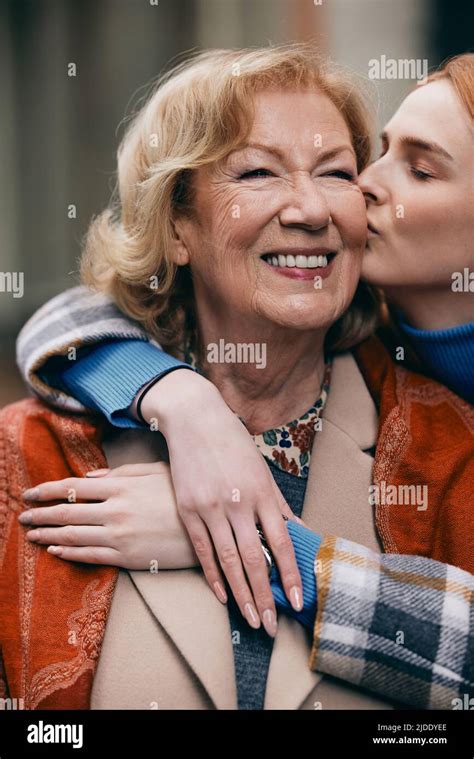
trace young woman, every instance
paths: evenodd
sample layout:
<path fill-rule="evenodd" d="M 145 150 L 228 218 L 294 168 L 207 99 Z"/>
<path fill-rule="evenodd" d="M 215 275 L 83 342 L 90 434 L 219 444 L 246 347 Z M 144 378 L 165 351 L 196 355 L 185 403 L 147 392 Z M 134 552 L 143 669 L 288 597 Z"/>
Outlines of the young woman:
<path fill-rule="evenodd" d="M 437 379 L 469 402 L 474 403 L 474 170 L 474 54 L 466 54 L 453 59 L 429 78 L 429 84 L 420 86 L 407 97 L 383 131 L 381 157 L 362 172 L 358 182 L 367 200 L 368 238 L 362 273 L 364 280 L 382 288 L 400 332 L 415 350 L 418 360 L 418 369 Z"/>
<path fill-rule="evenodd" d="M 147 340 L 146 332 L 136 323 L 124 319 L 113 305 L 82 290 L 55 298 L 25 326 L 19 340 L 19 363 L 28 382 L 44 399 L 70 409 L 91 408 L 101 411 L 115 426 L 132 427 L 149 424 L 163 433 L 167 441 L 177 506 L 210 585 L 221 601 L 227 601 L 222 572 L 235 592 L 233 576 L 215 561 L 230 527 L 234 550 L 240 544 L 239 524 L 235 522 L 232 495 L 238 489 L 242 511 L 250 511 L 255 522 L 265 522 L 275 504 L 285 513 L 288 507 L 269 479 L 262 452 L 286 472 L 305 477 L 311 440 L 305 429 L 299 437 L 283 427 L 277 446 L 262 438 L 257 445 L 213 385 L 204 377 Z M 435 377 L 468 401 L 474 401 L 474 321 L 472 292 L 453 288 L 455 274 L 473 268 L 472 240 L 474 231 L 471 204 L 473 170 L 472 138 L 474 55 L 455 58 L 407 97 L 384 131 L 382 156 L 360 174 L 359 185 L 366 197 L 368 212 L 368 239 L 362 274 L 369 283 L 383 288 L 400 331 L 414 349 L 424 373 Z M 93 562 L 95 553 L 90 548 L 63 546 L 61 558 Z M 271 181 L 272 167 L 265 162 L 250 167 L 254 182 Z M 58 364 L 58 356 L 73 345 L 90 346 L 68 365 Z M 393 360 L 403 364 L 403 346 L 395 338 Z M 299 263 L 288 258 L 269 263 L 286 268 L 298 268 Z M 52 543 L 52 532 L 43 529 L 40 543 Z M 256 586 L 252 568 L 245 567 L 250 588 Z M 119 472 L 93 471 L 95 477 L 128 473 L 123 469 Z M 115 560 L 125 567 L 130 558 L 122 554 Z M 207 472 L 206 490 L 196 487 Z M 279 546 L 272 546 L 278 561 Z M 210 521 L 209 504 L 214 504 Z"/>

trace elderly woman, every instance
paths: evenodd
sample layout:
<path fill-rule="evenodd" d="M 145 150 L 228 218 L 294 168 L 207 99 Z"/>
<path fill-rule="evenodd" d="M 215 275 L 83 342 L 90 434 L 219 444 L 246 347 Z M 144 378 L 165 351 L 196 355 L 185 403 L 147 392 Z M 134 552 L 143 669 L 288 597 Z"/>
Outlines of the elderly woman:
<path fill-rule="evenodd" d="M 276 508 L 261 524 L 281 572 L 284 590 L 297 615 L 316 611 L 305 607 L 290 541 L 312 545 L 318 596 L 313 641 L 295 618 L 282 617 L 274 641 L 253 629 L 238 630 L 238 607 L 219 604 L 194 566 L 196 558 L 175 513 L 162 514 L 169 549 L 163 556 L 158 545 L 149 573 L 66 564 L 26 539 L 15 519 L 23 489 L 50 480 L 28 499 L 107 501 L 118 492 L 113 480 L 81 480 L 89 469 L 108 464 L 154 459 L 164 440 L 153 431 L 103 438 L 103 426 L 91 420 L 56 414 L 32 401 L 3 411 L 5 531 L 0 547 L 5 569 L 0 598 L 6 612 L 0 632 L 6 686 L 11 695 L 24 697 L 28 708 L 236 708 L 390 708 L 401 696 L 410 704 L 452 708 L 454 698 L 473 687 L 466 659 L 471 565 L 461 545 L 469 475 L 470 433 L 454 395 L 419 377 L 396 373 L 377 343 L 364 343 L 355 356 L 345 351 L 372 331 L 373 300 L 358 282 L 366 232 L 364 200 L 353 180 L 368 160 L 369 142 L 363 106 L 348 77 L 324 65 L 304 45 L 271 49 L 205 53 L 179 67 L 160 86 L 129 129 L 119 155 L 120 208 L 95 222 L 89 237 L 85 268 L 95 285 L 111 293 L 125 313 L 139 320 L 161 343 L 190 358 L 214 384 L 257 441 L 270 445 L 278 432 L 286 440 L 292 430 L 315 439 L 306 461 L 309 477 L 297 480 L 277 465 L 269 470 L 294 515 L 303 515 L 306 526 L 283 521 Z M 259 613 L 271 631 L 273 609 L 263 592 L 265 566 L 253 523 L 241 523 L 243 557 L 262 572 L 254 593 Z M 395 488 L 425 482 L 430 492 L 429 509 L 391 500 L 373 512 L 368 493 L 388 482 Z M 104 538 L 96 502 L 71 507 L 67 518 L 87 519 L 87 545 L 97 545 L 99 564 Z M 229 347 L 253 346 L 260 363 L 213 361 L 221 340 Z M 157 470 L 134 491 L 143 503 L 160 481 L 169 488 L 166 470 Z M 235 593 L 241 613 L 258 628 L 253 599 Z M 446 427 L 456 441 L 455 462 L 446 454 Z M 234 519 L 239 522 L 239 488 L 228 482 L 236 503 Z M 272 569 L 275 598 L 287 603 Z M 417 631 L 413 629 L 412 607 L 422 608 Z M 242 569 L 234 563 L 237 587 L 245 582 Z M 421 459 L 429 441 L 430 467 Z"/>

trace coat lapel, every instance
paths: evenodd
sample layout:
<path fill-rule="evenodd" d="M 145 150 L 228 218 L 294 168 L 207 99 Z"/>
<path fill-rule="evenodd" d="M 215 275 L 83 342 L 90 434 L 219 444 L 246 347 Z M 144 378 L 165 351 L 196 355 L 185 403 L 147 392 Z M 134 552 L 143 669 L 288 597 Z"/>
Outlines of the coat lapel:
<path fill-rule="evenodd" d="M 341 514 L 341 526 L 349 497 L 362 505 L 368 503 L 368 487 L 371 479 L 372 459 L 362 452 L 375 446 L 377 434 L 377 413 L 352 354 L 346 354 L 334 360 L 330 390 L 323 418 L 321 431 L 316 434 L 313 446 L 302 517 L 307 526 L 316 532 L 326 533 L 322 511 L 326 509 L 332 514 Z M 294 619 L 280 616 L 279 625 L 270 665 L 264 709 L 298 709 L 321 679 L 322 675 L 309 669 L 309 658 L 312 636 Z M 337 486 L 343 472 L 350 485 Z"/>
<path fill-rule="evenodd" d="M 377 426 L 376 410 L 351 353 L 335 359 L 330 390 L 321 430 L 315 438 L 302 517 L 309 528 L 322 532 L 319 510 L 320 505 L 329 503 L 332 510 L 342 512 L 348 497 L 367 498 L 367 484 L 370 480 L 371 460 L 363 451 L 375 445 Z M 218 602 L 199 569 L 175 571 L 163 571 L 155 575 L 145 572 L 131 571 L 130 576 L 150 609 L 166 631 L 203 685 L 217 709 L 237 709 L 232 640 L 227 608 Z M 298 709 L 321 679 L 322 675 L 309 669 L 311 635 L 295 620 L 281 616 L 270 663 L 264 709 Z M 358 484 L 356 471 L 346 472 L 354 486 L 351 493 L 335 486 L 342 470 L 354 467 L 366 468 Z"/>
<path fill-rule="evenodd" d="M 210 589 L 201 570 L 197 569 L 162 571 L 156 574 L 140 571 L 129 571 L 130 577 L 151 611 L 165 630 L 202 684 L 217 709 L 236 709 L 237 705 L 232 640 L 227 608 L 218 601 Z"/>
<path fill-rule="evenodd" d="M 233 709 L 237 707 L 232 642 L 227 607 L 220 604 L 210 589 L 201 570 L 196 569 L 164 570 L 154 573 L 143 571 L 129 571 L 129 576 L 150 610 L 168 635 L 202 684 L 217 709 Z M 114 467 L 124 463 L 151 462 L 162 456 L 161 444 L 154 433 L 133 431 L 124 431 L 107 442 L 105 447 L 109 465 Z"/>

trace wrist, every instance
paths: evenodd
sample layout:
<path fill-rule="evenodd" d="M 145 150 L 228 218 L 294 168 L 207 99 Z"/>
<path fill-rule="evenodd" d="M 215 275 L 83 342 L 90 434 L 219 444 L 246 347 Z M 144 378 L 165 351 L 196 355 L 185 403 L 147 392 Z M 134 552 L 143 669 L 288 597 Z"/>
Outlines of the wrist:
<path fill-rule="evenodd" d="M 192 408 L 194 414 L 197 408 L 202 408 L 204 404 L 220 395 L 216 387 L 201 375 L 184 367 L 171 372 L 152 385 L 143 395 L 140 406 L 140 414 L 147 423 L 156 422 L 159 430 L 166 436 L 169 427 L 173 420 L 184 418 L 187 408 Z"/>

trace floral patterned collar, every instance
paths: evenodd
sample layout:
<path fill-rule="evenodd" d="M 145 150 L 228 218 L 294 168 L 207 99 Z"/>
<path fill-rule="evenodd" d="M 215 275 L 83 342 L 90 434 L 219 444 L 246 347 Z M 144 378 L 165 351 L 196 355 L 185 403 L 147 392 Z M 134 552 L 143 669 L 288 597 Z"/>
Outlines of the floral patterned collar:
<path fill-rule="evenodd" d="M 329 391 L 332 363 L 330 360 L 326 365 L 324 376 L 319 397 L 313 405 L 300 417 L 279 427 L 252 436 L 258 448 L 265 457 L 280 469 L 293 475 L 306 478 L 308 477 L 311 452 L 316 432 L 320 429 L 322 413 L 324 409 Z"/>
<path fill-rule="evenodd" d="M 313 405 L 300 417 L 281 426 L 252 436 L 258 448 L 266 459 L 281 470 L 296 476 L 304 478 L 308 477 L 311 452 L 316 432 L 320 429 L 322 415 L 329 391 L 332 365 L 332 359 L 326 363 L 323 380 L 319 396 Z M 188 348 L 185 353 L 185 361 L 202 374 L 194 353 Z"/>

